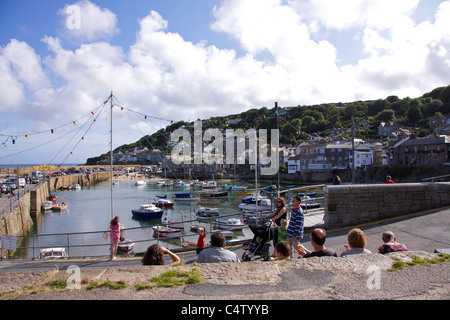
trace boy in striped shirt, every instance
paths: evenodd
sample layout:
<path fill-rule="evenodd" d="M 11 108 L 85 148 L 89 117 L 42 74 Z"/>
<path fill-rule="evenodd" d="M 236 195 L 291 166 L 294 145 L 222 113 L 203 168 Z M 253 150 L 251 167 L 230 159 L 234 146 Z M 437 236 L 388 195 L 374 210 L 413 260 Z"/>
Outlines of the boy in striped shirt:
<path fill-rule="evenodd" d="M 304 214 L 302 209 L 300 205 L 301 201 L 301 196 L 297 194 L 293 198 L 292 202 L 293 206 L 293 210 L 292 211 L 291 216 L 287 230 L 287 241 L 291 248 L 291 252 L 290 257 L 293 258 L 293 252 L 297 247 L 301 238 L 303 238 L 304 222 Z"/>

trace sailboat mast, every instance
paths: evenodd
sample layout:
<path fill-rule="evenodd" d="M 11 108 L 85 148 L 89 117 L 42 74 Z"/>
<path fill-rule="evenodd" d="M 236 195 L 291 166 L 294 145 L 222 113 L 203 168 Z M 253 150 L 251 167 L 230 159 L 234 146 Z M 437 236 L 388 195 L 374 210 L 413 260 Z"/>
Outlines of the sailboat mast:
<path fill-rule="evenodd" d="M 111 90 L 110 101 L 111 105 L 110 116 L 110 184 L 111 210 L 111 221 L 113 218 L 114 213 L 113 206 L 113 93 Z"/>

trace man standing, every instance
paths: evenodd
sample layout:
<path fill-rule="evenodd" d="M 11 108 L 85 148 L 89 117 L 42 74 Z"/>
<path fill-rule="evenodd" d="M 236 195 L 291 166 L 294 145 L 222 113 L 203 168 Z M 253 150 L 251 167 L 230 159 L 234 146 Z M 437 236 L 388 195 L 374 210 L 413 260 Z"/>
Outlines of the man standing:
<path fill-rule="evenodd" d="M 294 250 L 296 250 L 300 240 L 303 238 L 304 222 L 304 214 L 302 209 L 300 205 L 301 201 L 301 196 L 297 194 L 293 198 L 292 202 L 293 208 L 287 230 L 287 242 L 291 248 L 291 258 L 293 258 L 293 254 Z"/>

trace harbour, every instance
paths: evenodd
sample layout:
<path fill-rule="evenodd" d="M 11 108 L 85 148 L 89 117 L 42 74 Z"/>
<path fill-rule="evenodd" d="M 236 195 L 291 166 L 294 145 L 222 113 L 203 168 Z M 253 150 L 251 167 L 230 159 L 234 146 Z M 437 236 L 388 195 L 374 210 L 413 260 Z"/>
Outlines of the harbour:
<path fill-rule="evenodd" d="M 143 204 L 151 203 L 163 196 L 172 199 L 175 194 L 191 192 L 194 197 L 206 192 L 200 188 L 166 186 L 147 180 L 145 184 L 137 184 L 135 179 L 120 179 L 118 184 L 113 184 L 113 216 L 120 216 L 120 223 L 124 228 L 123 234 L 125 239 L 134 241 L 133 251 L 124 254 L 129 255 L 139 254 L 145 251 L 149 245 L 158 242 L 163 246 L 174 250 L 181 249 L 184 245 L 196 243 L 198 236 L 196 232 L 191 230 L 192 225 L 203 227 L 208 234 L 214 230 L 213 224 L 214 220 L 225 221 L 231 218 L 236 218 L 244 222 L 243 211 L 238 208 L 245 194 L 228 191 L 227 197 L 220 197 L 220 203 L 211 207 L 218 209 L 219 214 L 208 219 L 197 219 L 197 212 L 200 205 L 195 201 L 174 201 L 173 207 L 162 207 L 163 214 L 161 219 L 143 219 L 134 217 L 130 210 L 139 208 Z M 108 230 L 111 217 L 111 184 L 108 180 L 84 187 L 79 190 L 59 190 L 56 194 L 58 203 L 63 202 L 68 204 L 68 208 L 59 212 L 48 210 L 38 215 L 31 233 L 26 235 L 13 256 L 21 258 L 36 258 L 39 254 L 40 249 L 52 247 L 64 247 L 70 257 L 81 257 L 108 256 L 110 251 L 109 238 L 104 236 L 104 231 Z M 182 223 L 181 237 L 167 239 L 154 236 L 154 226 L 162 225 L 164 221 Z M 245 222 L 245 226 L 242 230 L 232 231 L 232 236 L 228 241 L 242 241 L 254 237 Z M 323 217 L 323 212 L 315 220 L 320 222 Z M 221 190 L 220 186 L 214 190 Z"/>

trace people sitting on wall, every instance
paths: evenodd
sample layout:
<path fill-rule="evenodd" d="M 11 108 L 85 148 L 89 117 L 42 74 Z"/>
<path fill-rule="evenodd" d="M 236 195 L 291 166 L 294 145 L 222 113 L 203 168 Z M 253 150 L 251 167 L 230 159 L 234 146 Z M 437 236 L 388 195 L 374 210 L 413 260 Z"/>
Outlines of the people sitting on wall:
<path fill-rule="evenodd" d="M 382 254 L 393 252 L 403 252 L 408 250 L 406 246 L 403 244 L 396 242 L 396 239 L 394 233 L 390 231 L 387 231 L 382 234 L 382 238 L 383 242 L 385 243 L 378 248 L 378 252 Z"/>
<path fill-rule="evenodd" d="M 345 245 L 346 249 L 346 251 L 342 252 L 340 256 L 342 257 L 343 256 L 355 254 L 369 254 L 372 252 L 367 249 L 364 248 L 367 246 L 367 243 L 364 232 L 358 228 L 353 228 L 355 229 L 350 230 L 347 237 L 348 245 Z"/>
<path fill-rule="evenodd" d="M 337 252 L 333 249 L 329 249 L 325 247 L 326 235 L 326 231 L 321 228 L 315 228 L 311 233 L 311 244 L 315 251 L 310 251 L 301 245 L 298 249 L 298 252 L 301 257 L 305 258 L 319 256 L 317 257 L 328 256 L 333 256 L 337 257 Z"/>

